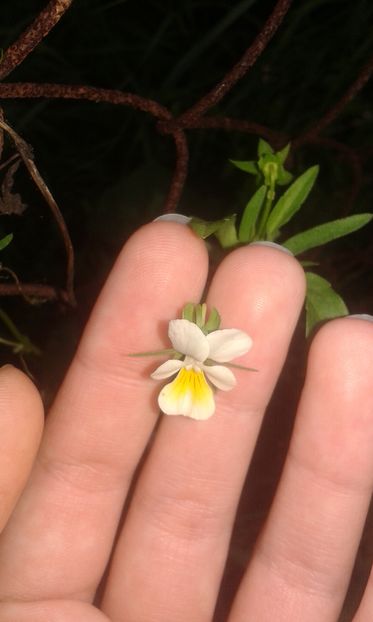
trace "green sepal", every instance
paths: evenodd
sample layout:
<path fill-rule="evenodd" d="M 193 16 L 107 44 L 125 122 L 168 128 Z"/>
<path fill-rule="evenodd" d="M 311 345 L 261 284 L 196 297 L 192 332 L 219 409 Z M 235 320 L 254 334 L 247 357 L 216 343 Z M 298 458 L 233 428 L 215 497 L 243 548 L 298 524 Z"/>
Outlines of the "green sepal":
<path fill-rule="evenodd" d="M 135 353 L 130 353 L 126 356 L 135 357 L 157 356 L 160 355 L 169 355 L 173 357 L 174 358 L 179 358 L 180 356 L 178 352 L 172 348 L 168 349 L 165 349 L 150 351 Z"/>
<path fill-rule="evenodd" d="M 195 306 L 197 306 L 193 303 L 188 303 L 183 307 L 182 314 L 182 318 L 194 323 L 195 321 Z"/>
<path fill-rule="evenodd" d="M 259 370 L 255 368 L 251 368 L 237 364 L 235 364 L 230 362 L 226 362 L 225 361 L 224 366 L 230 367 L 235 369 L 239 369 L 252 372 L 259 372 Z"/>
<path fill-rule="evenodd" d="M 203 328 L 203 333 L 207 334 L 214 331 L 219 329 L 221 321 L 221 319 L 220 315 L 215 307 L 213 307 L 210 312 L 208 319 L 205 324 Z"/>
<path fill-rule="evenodd" d="M 203 304 L 196 304 L 195 307 L 195 322 L 198 327 L 202 329 L 204 327 L 206 319 L 206 313 L 207 307 L 206 303 L 201 303 Z"/>

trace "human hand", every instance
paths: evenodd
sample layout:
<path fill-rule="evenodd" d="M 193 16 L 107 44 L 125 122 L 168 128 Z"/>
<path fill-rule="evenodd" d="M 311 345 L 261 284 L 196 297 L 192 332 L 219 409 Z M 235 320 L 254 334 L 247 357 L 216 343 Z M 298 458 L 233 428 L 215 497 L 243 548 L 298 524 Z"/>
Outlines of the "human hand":
<path fill-rule="evenodd" d="M 258 374 L 236 370 L 237 385 L 230 393 L 216 393 L 217 412 L 205 422 L 163 415 L 158 426 L 157 393 L 161 387 L 149 377 L 159 360 L 130 358 L 125 354 L 165 347 L 167 321 L 178 316 L 185 302 L 200 300 L 206 280 L 208 260 L 204 244 L 187 228 L 176 223 L 156 222 L 141 229 L 131 238 L 118 259 L 94 309 L 77 352 L 49 415 L 38 455 L 34 462 L 41 431 L 42 405 L 36 389 L 21 372 L 8 366 L 0 370 L 0 460 L 1 522 L 6 525 L 0 539 L 0 622 L 207 622 L 212 619 L 226 559 L 235 512 L 266 407 L 283 364 L 303 302 L 305 285 L 301 267 L 289 254 L 261 245 L 238 249 L 226 257 L 215 274 L 206 302 L 220 311 L 223 326 L 241 328 L 253 337 L 253 349 L 238 362 L 259 369 Z M 232 607 L 228 622 L 336 622 L 343 602 L 370 500 L 373 477 L 373 323 L 348 317 L 328 323 L 317 333 L 310 351 L 307 374 L 288 455 L 275 499 Z M 354 622 L 370 622 L 373 617 L 373 584 L 369 583 Z M 126 499 L 140 462 L 139 473 L 123 525 L 120 521 Z M 94 601 L 99 584 L 104 585 L 100 602 Z M 27 485 L 11 511 L 27 477 Z"/>

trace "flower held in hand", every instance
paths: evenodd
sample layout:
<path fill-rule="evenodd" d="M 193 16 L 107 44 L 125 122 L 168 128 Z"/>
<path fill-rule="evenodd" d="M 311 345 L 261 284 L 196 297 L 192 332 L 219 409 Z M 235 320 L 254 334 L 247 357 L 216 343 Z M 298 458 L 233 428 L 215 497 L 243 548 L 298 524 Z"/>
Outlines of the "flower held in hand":
<path fill-rule="evenodd" d="M 209 418 L 215 412 L 215 405 L 213 391 L 207 380 L 217 388 L 226 391 L 232 389 L 236 383 L 236 379 L 230 368 L 219 363 L 226 363 L 248 352 L 252 344 L 251 338 L 244 331 L 233 329 L 211 330 L 211 327 L 220 325 L 219 314 L 215 310 L 211 313 L 209 321 L 205 323 L 206 313 L 206 305 L 186 305 L 183 312 L 183 319 L 170 320 L 168 334 L 174 350 L 175 357 L 160 365 L 150 376 L 155 379 L 166 379 L 177 373 L 176 378 L 162 389 L 158 398 L 159 407 L 166 415 L 182 415 L 201 420 Z M 196 317 L 196 322 L 192 321 L 186 317 Z"/>

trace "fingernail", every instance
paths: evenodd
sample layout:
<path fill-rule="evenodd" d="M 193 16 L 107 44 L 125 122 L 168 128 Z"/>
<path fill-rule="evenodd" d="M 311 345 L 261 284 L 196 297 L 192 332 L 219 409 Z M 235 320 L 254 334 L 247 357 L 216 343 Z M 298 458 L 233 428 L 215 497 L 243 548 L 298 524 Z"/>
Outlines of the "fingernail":
<path fill-rule="evenodd" d="M 373 316 L 368 314 L 351 314 L 353 315 L 348 315 L 347 318 L 352 318 L 361 319 L 367 321 L 373 322 Z"/>
<path fill-rule="evenodd" d="M 259 240 L 261 241 L 256 241 L 251 243 L 250 246 L 254 245 L 265 246 L 271 247 L 281 251 L 292 256 L 294 256 L 292 252 L 290 250 L 283 246 L 274 242 L 270 241 L 269 241 Z"/>
<path fill-rule="evenodd" d="M 164 214 L 154 219 L 153 222 L 160 221 L 169 221 L 176 222 L 180 224 L 185 224 L 185 225 L 189 223 L 192 217 L 188 217 L 182 214 L 174 213 L 170 213 L 172 214 Z"/>

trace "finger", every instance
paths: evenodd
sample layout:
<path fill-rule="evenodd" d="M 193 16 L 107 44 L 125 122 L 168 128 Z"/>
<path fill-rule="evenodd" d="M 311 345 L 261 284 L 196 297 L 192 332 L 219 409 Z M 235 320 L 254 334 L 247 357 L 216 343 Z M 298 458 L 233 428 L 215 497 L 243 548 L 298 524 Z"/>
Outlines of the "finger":
<path fill-rule="evenodd" d="M 229 622 L 242 622 L 251 619 L 263 622 L 275 619 L 279 622 L 292 620 L 331 622 L 336 620 L 344 599 L 370 500 L 373 478 L 373 395 L 372 390 L 373 368 L 373 325 L 365 321 L 350 318 L 331 322 L 319 331 L 311 348 L 305 385 L 303 390 L 293 436 L 281 481 L 264 531 L 258 542 L 254 556 L 241 586 Z"/>
<path fill-rule="evenodd" d="M 207 421 L 197 421 L 182 417 L 164 417 L 141 475 L 113 561 L 102 609 L 116 622 L 169 621 L 207 622 L 212 617 L 228 547 L 234 515 L 242 486 L 264 412 L 285 357 L 289 342 L 303 301 L 304 279 L 300 266 L 291 256 L 268 247 L 252 246 L 235 251 L 227 257 L 217 271 L 208 296 L 208 304 L 217 308 L 222 315 L 223 327 L 243 329 L 253 337 L 253 349 L 238 362 L 260 369 L 257 374 L 237 370 L 238 385 L 230 393 L 217 393 L 217 412 Z"/>
<path fill-rule="evenodd" d="M 371 622 L 373 615 L 373 568 L 372 568 L 366 588 L 360 605 L 352 622 Z"/>
<path fill-rule="evenodd" d="M 199 298 L 204 287 L 207 270 L 207 258 L 204 244 L 187 227 L 172 223 L 154 223 L 139 230 L 129 241 L 120 255 L 94 310 L 76 355 L 47 421 L 47 427 L 37 466 L 8 531 L 7 537 L 0 544 L 0 584 L 5 598 L 20 597 L 32 600 L 47 598 L 91 598 L 107 563 L 124 500 L 134 472 L 158 417 L 154 393 L 155 385 L 148 375 L 149 360 L 130 358 L 127 354 L 162 347 L 161 335 L 166 319 L 177 316 L 187 300 Z"/>
<path fill-rule="evenodd" d="M 78 601 L 68 600 L 43 600 L 41 601 L 0 603 L 0 622 L 102 622 L 110 622 L 106 616 L 92 605 Z"/>
<path fill-rule="evenodd" d="M 43 425 L 43 407 L 38 391 L 26 375 L 9 364 L 0 369 L 0 531 L 3 529 L 13 509 L 30 473 L 40 441 Z"/>

